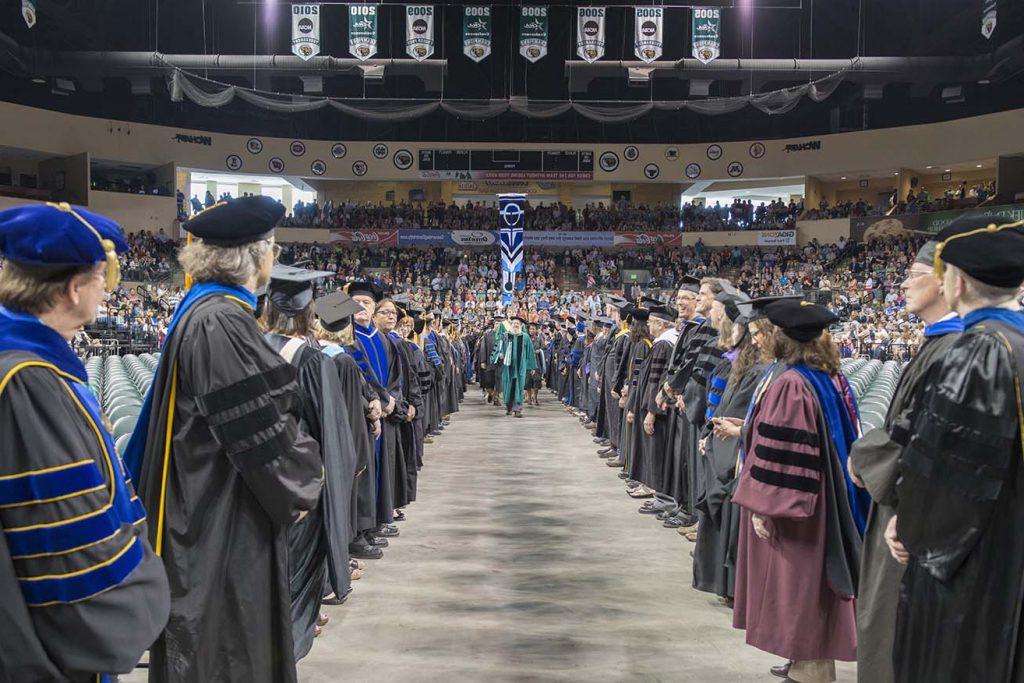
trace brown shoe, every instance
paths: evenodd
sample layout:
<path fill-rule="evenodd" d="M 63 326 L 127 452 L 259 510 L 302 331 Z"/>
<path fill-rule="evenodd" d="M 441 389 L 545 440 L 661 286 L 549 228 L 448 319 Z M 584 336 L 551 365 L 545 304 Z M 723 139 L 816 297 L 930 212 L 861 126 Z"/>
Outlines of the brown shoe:
<path fill-rule="evenodd" d="M 326 625 L 330 620 L 328 616 L 322 612 L 319 615 L 317 622 L 317 626 L 322 627 Z"/>
<path fill-rule="evenodd" d="M 363 569 L 356 569 L 352 570 L 350 577 L 352 581 L 358 580 L 362 578 L 364 574 Z"/>
<path fill-rule="evenodd" d="M 430 444 L 434 443 L 434 438 L 428 435 L 424 439 L 424 443 L 426 444 Z"/>
<path fill-rule="evenodd" d="M 521 411 L 515 411 L 514 413 L 514 417 L 517 418 L 523 418 L 523 415 Z"/>

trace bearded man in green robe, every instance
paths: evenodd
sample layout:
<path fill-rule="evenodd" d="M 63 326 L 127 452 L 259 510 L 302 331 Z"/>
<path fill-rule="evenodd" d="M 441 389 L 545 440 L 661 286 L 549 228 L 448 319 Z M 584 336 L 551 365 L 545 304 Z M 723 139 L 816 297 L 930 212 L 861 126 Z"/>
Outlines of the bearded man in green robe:
<path fill-rule="evenodd" d="M 495 346 L 490 361 L 500 373 L 500 384 L 507 415 L 513 415 L 517 418 L 522 418 L 523 397 L 528 373 L 538 371 L 532 340 L 524 330 L 527 321 L 523 317 L 515 316 L 504 321 L 496 333 Z"/>

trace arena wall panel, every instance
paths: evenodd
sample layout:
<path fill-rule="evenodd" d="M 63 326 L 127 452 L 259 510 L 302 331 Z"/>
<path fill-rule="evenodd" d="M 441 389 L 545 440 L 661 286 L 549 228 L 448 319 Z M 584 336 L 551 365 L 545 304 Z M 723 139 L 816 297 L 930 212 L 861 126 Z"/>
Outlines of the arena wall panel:
<path fill-rule="evenodd" d="M 594 153 L 594 173 L 589 182 L 643 183 L 678 183 L 733 178 L 754 179 L 842 173 L 859 169 L 914 168 L 987 158 L 1024 151 L 1024 109 L 940 123 L 791 139 L 726 142 L 719 145 L 636 145 L 634 150 L 619 144 L 578 144 L 432 143 L 305 140 L 224 134 L 86 117 L 4 103 L 0 105 L 0 146 L 37 150 L 61 157 L 88 151 L 96 158 L 155 165 L 177 162 L 180 167 L 268 175 L 272 157 L 282 161 L 277 174 L 301 177 L 396 181 L 455 180 L 436 172 L 419 172 L 417 158 L 419 149 L 589 151 Z M 405 168 L 395 158 L 401 150 L 411 153 L 414 162 Z M 608 151 L 616 161 L 603 167 L 598 159 Z"/>

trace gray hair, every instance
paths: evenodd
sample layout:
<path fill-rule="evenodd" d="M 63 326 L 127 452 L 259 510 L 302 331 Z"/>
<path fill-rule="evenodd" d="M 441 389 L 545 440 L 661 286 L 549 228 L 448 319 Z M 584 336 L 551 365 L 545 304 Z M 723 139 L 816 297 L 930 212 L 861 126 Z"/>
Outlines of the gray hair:
<path fill-rule="evenodd" d="M 198 282 L 218 282 L 227 284 L 244 285 L 256 277 L 260 271 L 263 258 L 273 247 L 273 238 L 235 246 L 222 246 L 205 243 L 201 240 L 195 239 L 181 248 L 178 254 L 178 260 L 184 271 Z"/>

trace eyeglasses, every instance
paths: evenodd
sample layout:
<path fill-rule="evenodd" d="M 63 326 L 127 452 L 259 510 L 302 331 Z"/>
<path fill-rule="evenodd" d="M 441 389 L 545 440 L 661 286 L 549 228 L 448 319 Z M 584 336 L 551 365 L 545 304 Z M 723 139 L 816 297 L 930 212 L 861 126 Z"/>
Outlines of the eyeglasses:
<path fill-rule="evenodd" d="M 391 317 L 397 316 L 397 311 L 393 310 L 389 310 L 385 309 L 386 310 L 378 310 L 377 313 L 379 315 Z"/>
<path fill-rule="evenodd" d="M 272 246 L 272 252 L 274 259 L 278 259 L 282 252 L 282 248 L 280 244 L 274 243 Z"/>

